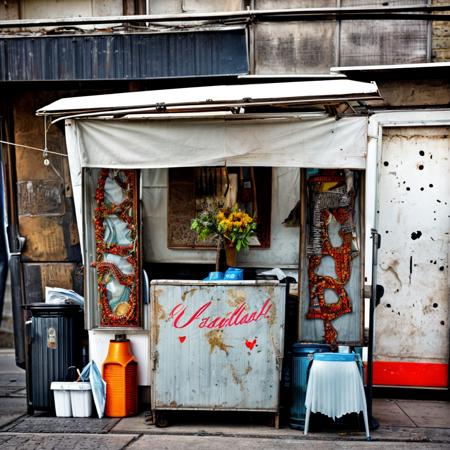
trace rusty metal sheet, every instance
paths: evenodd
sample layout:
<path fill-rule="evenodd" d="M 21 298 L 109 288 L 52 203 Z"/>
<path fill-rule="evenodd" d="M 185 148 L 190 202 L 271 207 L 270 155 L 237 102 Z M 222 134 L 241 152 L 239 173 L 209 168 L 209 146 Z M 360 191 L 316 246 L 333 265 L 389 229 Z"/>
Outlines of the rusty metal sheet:
<path fill-rule="evenodd" d="M 45 300 L 45 286 L 58 287 L 70 289 L 74 289 L 80 292 L 81 285 L 79 277 L 80 277 L 77 264 L 56 262 L 57 263 L 27 263 L 23 264 L 24 274 L 24 283 L 26 287 L 25 294 L 25 303 L 41 302 Z"/>
<path fill-rule="evenodd" d="M 64 237 L 64 230 L 62 222 L 59 217 L 43 216 L 37 216 L 33 217 L 27 216 L 20 216 L 20 234 L 26 237 L 26 245 L 22 254 L 23 260 L 34 261 L 56 261 L 67 260 L 68 254 Z"/>
<path fill-rule="evenodd" d="M 33 151 L 19 146 L 15 149 L 17 184 L 17 198 L 20 228 L 20 232 L 26 239 L 26 248 L 22 255 L 23 261 L 81 261 L 79 241 L 74 214 L 70 175 L 67 158 L 54 155 L 50 156 L 51 165 L 45 166 L 41 152 Z M 37 107 L 52 98 L 50 94 L 43 92 L 24 91 L 23 95 L 19 98 L 14 107 L 14 139 L 17 144 L 38 147 L 43 147 L 42 121 L 34 116 L 34 112 Z M 48 148 L 63 153 L 65 152 L 64 135 L 57 127 L 51 127 L 48 136 Z"/>
<path fill-rule="evenodd" d="M 375 349 L 375 359 L 387 361 L 448 362 L 449 325 L 448 250 L 450 182 L 449 169 L 450 129 L 446 127 L 413 127 L 409 128 L 384 128 L 379 183 L 378 229 L 382 236 L 379 254 L 378 283 L 384 286 L 385 294 L 376 310 Z"/>
<path fill-rule="evenodd" d="M 194 281 L 170 281 L 156 280 L 151 283 L 151 345 L 153 361 L 152 406 L 156 409 L 230 409 L 278 411 L 278 392 L 284 340 L 285 286 L 274 282 L 257 282 L 253 281 L 210 283 Z"/>
<path fill-rule="evenodd" d="M 27 215 L 31 216 L 42 215 L 64 215 L 65 211 L 65 190 L 64 185 L 61 181 L 53 180 L 30 180 L 17 183 L 19 215 Z"/>

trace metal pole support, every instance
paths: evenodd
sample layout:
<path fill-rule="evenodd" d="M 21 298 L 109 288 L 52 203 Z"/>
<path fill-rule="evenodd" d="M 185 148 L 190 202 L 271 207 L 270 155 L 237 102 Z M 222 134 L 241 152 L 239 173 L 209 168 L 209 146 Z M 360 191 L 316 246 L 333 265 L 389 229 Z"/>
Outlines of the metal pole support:
<path fill-rule="evenodd" d="M 367 373 L 367 386 L 366 390 L 367 406 L 370 427 L 372 430 L 378 428 L 379 426 L 378 422 L 373 418 L 372 411 L 373 385 L 373 358 L 374 336 L 374 320 L 375 308 L 377 304 L 377 276 L 378 254 L 378 250 L 380 247 L 381 241 L 381 237 L 375 228 L 371 230 L 372 246 L 372 272 L 371 295 L 370 300 L 369 323 L 368 350 Z"/>

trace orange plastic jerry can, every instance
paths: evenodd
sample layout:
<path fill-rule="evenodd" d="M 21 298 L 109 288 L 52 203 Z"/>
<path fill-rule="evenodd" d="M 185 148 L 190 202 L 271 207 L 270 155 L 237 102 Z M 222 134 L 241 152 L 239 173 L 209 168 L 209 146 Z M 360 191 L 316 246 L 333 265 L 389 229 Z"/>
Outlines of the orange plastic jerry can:
<path fill-rule="evenodd" d="M 126 417 L 137 413 L 137 362 L 132 353 L 129 339 L 126 339 L 126 335 L 116 335 L 114 340 L 110 340 L 110 342 L 107 356 L 103 364 L 103 378 L 106 383 L 106 398 L 105 415 L 111 417 Z"/>

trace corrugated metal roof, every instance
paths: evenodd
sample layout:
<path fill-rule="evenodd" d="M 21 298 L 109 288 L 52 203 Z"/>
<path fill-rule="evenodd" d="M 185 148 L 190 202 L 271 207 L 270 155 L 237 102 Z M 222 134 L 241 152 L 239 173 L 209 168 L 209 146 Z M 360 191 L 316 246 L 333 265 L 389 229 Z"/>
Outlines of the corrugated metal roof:
<path fill-rule="evenodd" d="M 119 80 L 128 79 L 133 80 L 157 78 L 229 75 L 236 75 L 248 73 L 248 64 L 245 28 L 211 31 L 143 34 L 109 34 L 60 36 L 18 37 L 0 39 L 0 81 L 34 81 Z"/>
<path fill-rule="evenodd" d="M 262 84 L 253 84 L 218 86 L 210 86 L 137 92 L 65 98 L 52 103 L 38 110 L 37 114 L 71 114 L 83 112 L 132 111 L 140 112 L 145 109 L 153 109 L 168 110 L 172 107 L 180 111 L 185 107 L 197 107 L 220 108 L 226 105 L 278 104 L 291 103 L 319 103 L 325 101 L 376 98 L 380 97 L 376 83 L 365 83 L 343 79 L 338 80 L 293 82 Z"/>

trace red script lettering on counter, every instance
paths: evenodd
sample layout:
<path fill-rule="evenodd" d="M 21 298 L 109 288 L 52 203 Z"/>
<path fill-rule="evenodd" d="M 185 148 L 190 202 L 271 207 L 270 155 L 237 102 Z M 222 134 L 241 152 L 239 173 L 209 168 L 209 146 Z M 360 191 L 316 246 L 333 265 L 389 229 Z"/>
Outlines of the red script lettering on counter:
<path fill-rule="evenodd" d="M 189 316 L 184 317 L 188 306 L 181 303 L 176 305 L 169 314 L 169 319 L 173 319 L 173 326 L 176 328 L 184 328 L 196 324 L 198 328 L 218 329 L 243 325 L 261 320 L 270 318 L 269 312 L 272 307 L 272 303 L 269 297 L 264 303 L 260 309 L 252 312 L 246 312 L 246 303 L 242 303 L 232 311 L 229 312 L 224 316 L 211 317 L 206 315 L 208 309 L 211 305 L 212 301 L 207 302 L 197 309 L 194 313 Z"/>

